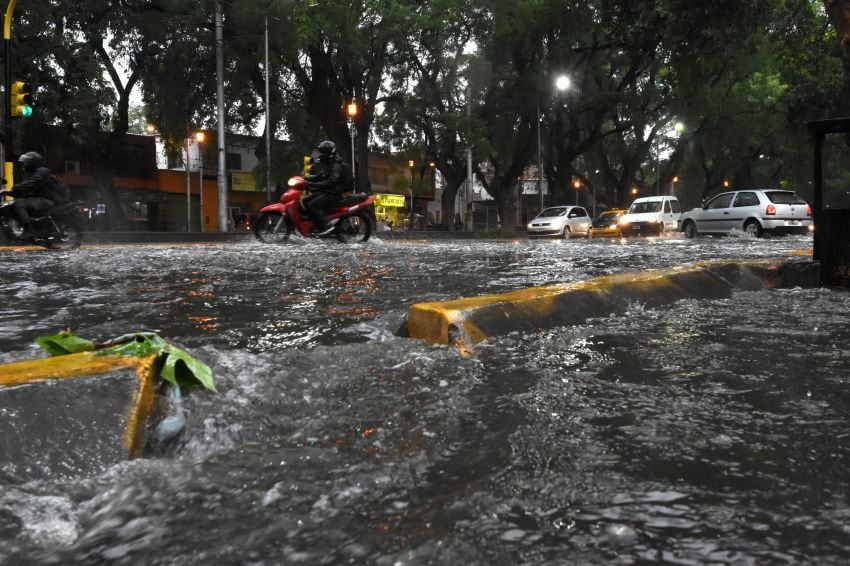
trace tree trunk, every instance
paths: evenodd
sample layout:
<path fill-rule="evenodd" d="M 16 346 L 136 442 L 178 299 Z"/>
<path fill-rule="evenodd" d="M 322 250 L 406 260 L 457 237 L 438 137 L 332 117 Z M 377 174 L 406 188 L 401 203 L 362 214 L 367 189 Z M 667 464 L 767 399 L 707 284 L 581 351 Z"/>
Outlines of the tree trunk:
<path fill-rule="evenodd" d="M 836 29 L 846 57 L 850 60 L 850 0 L 824 0 L 826 11 L 832 24 Z"/>

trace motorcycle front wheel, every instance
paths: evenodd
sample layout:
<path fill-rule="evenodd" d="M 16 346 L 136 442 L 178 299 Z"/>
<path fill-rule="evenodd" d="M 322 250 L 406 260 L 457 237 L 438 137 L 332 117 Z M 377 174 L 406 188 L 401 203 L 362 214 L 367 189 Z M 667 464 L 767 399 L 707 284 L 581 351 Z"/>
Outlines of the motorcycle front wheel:
<path fill-rule="evenodd" d="M 337 236 L 339 240 L 344 242 L 348 241 L 365 242 L 369 240 L 372 230 L 372 223 L 369 215 L 366 211 L 362 211 L 355 215 L 341 220 L 337 232 Z"/>
<path fill-rule="evenodd" d="M 260 241 L 266 243 L 281 243 L 288 240 L 292 232 L 292 227 L 286 218 L 284 218 L 280 213 L 274 212 L 263 213 L 258 216 L 254 224 L 254 233 L 256 238 Z"/>
<path fill-rule="evenodd" d="M 56 220 L 56 224 L 60 231 L 60 236 L 55 239 L 47 240 L 45 246 L 51 249 L 58 249 L 62 250 L 77 249 L 80 247 L 83 235 L 83 225 L 82 220 L 75 216 L 70 218 L 60 220 Z"/>

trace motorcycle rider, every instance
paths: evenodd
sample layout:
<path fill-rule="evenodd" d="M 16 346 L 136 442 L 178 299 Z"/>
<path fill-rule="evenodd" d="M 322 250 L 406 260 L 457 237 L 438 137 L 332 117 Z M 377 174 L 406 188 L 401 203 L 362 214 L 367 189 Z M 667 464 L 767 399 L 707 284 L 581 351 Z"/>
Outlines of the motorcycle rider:
<path fill-rule="evenodd" d="M 36 235 L 30 216 L 42 214 L 57 206 L 67 203 L 70 199 L 70 194 L 67 186 L 53 175 L 45 165 L 44 159 L 38 152 L 30 151 L 20 156 L 18 160 L 28 178 L 9 189 L 0 190 L 0 196 L 9 195 L 15 197 L 11 207 L 23 229 L 20 239 L 24 241 L 31 241 L 35 239 Z"/>
<path fill-rule="evenodd" d="M 324 236 L 333 231 L 334 226 L 327 224 L 325 212 L 332 209 L 342 198 L 342 194 L 345 190 L 345 173 L 343 161 L 337 153 L 335 142 L 328 140 L 323 140 L 317 146 L 318 154 L 318 171 L 306 177 L 309 194 L 302 202 L 308 217 L 315 223 L 316 236 Z"/>

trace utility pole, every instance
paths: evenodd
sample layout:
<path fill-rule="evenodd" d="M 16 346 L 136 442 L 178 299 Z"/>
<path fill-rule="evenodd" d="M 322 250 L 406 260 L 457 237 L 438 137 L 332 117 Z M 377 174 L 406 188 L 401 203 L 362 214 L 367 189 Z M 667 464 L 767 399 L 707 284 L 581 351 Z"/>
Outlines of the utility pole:
<path fill-rule="evenodd" d="M 217 95 L 218 117 L 218 171 L 217 175 L 218 195 L 218 208 L 219 232 L 228 232 L 227 183 L 226 170 L 225 131 L 224 92 L 223 34 L 223 20 L 220 0 L 216 4 L 215 22 L 216 28 L 216 33 L 215 37 L 216 49 Z"/>
<path fill-rule="evenodd" d="M 472 207 L 474 195 L 472 158 L 471 143 L 467 138 L 466 162 L 467 168 L 467 176 L 465 192 L 465 199 L 466 208 L 463 212 L 463 217 L 465 228 L 468 232 L 473 229 L 473 224 Z M 467 118 L 471 120 L 471 89 L 467 85 Z"/>
<path fill-rule="evenodd" d="M 266 186 L 267 202 L 271 202 L 271 132 L 270 95 L 269 83 L 270 79 L 269 66 L 269 44 L 268 17 L 266 13 L 265 20 L 265 56 L 264 63 L 265 85 L 265 108 L 266 130 Z"/>
<path fill-rule="evenodd" d="M 4 53 L 4 86 L 5 100 L 4 111 L 3 150 L 2 161 L 4 165 L 3 168 L 3 179 L 10 187 L 14 184 L 13 173 L 13 160 L 11 118 L 12 115 L 11 104 L 11 26 L 12 16 L 15 8 L 16 0 L 9 0 L 5 13 L 3 33 Z"/>

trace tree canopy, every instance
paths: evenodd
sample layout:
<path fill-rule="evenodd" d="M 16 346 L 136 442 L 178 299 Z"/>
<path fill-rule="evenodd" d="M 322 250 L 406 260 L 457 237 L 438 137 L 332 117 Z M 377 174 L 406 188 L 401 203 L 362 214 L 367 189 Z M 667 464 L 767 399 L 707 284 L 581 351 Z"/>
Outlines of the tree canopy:
<path fill-rule="evenodd" d="M 509 218 L 523 175 L 537 175 L 538 128 L 543 169 L 552 201 L 574 198 L 569 184 L 575 178 L 606 205 L 624 204 L 633 187 L 646 195 L 674 189 L 691 205 L 729 182 L 736 186 L 788 186 L 809 197 L 810 165 L 804 124 L 807 120 L 850 115 L 850 1 L 838 0 L 704 0 L 697 5 L 687 0 L 430 0 L 220 0 L 224 24 L 226 122 L 228 130 L 246 133 L 268 130 L 288 143 L 285 151 L 272 152 L 273 175 L 280 178 L 300 169 L 300 158 L 322 138 L 332 139 L 348 153 L 355 132 L 355 160 L 365 164 L 369 151 L 394 152 L 422 164 L 434 162 L 444 177 L 443 218 L 454 218 L 454 197 L 466 179 L 465 152 L 473 154 L 475 173 Z M 13 28 L 13 74 L 35 84 L 38 121 L 63 126 L 92 149 L 92 160 L 107 189 L 112 154 L 109 141 L 95 142 L 98 132 L 109 131 L 116 137 L 132 129 L 133 103 L 175 145 L 193 128 L 213 128 L 217 121 L 214 18 L 217 0 L 147 0 L 134 2 L 30 0 L 17 6 Z M 265 24 L 268 24 L 271 123 L 265 123 Z M 360 110 L 350 129 L 343 105 L 355 100 Z M 570 90 L 558 91 L 552 83 L 561 74 L 570 77 Z M 357 167 L 358 187 L 368 187 L 368 168 Z M 264 143 L 257 143 L 258 157 L 265 159 Z"/>

